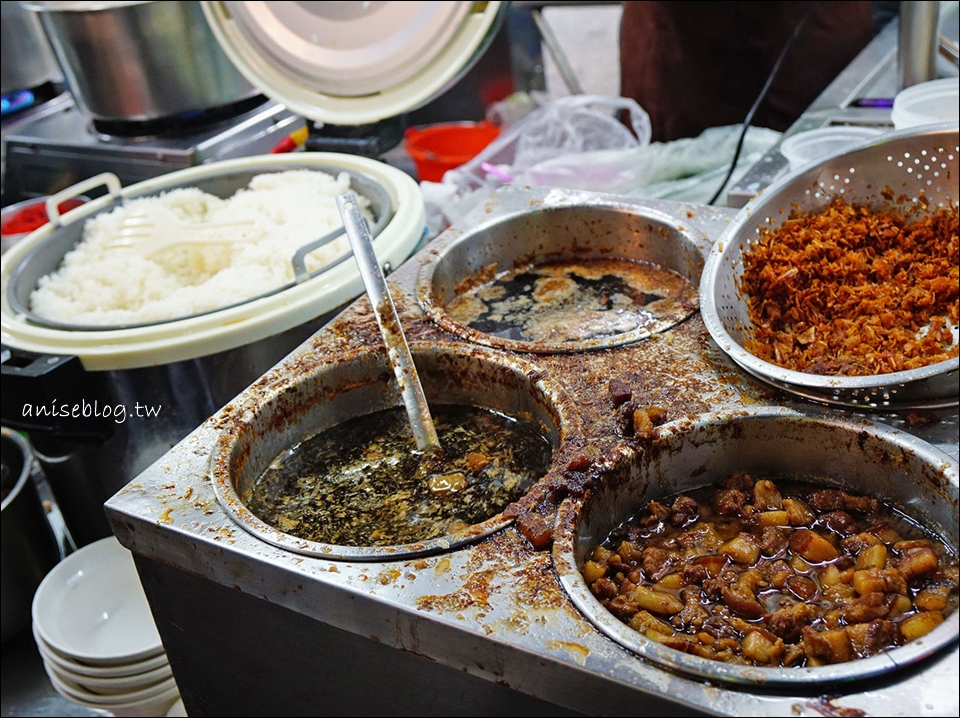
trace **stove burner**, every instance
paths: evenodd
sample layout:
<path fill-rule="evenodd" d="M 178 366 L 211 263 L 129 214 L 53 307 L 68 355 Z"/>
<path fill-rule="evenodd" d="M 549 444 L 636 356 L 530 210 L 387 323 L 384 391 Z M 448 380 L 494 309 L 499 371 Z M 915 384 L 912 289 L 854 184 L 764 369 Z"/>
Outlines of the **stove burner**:
<path fill-rule="evenodd" d="M 193 111 L 179 115 L 150 120 L 93 120 L 93 130 L 106 138 L 134 138 L 167 137 L 187 135 L 247 113 L 267 102 L 267 98 L 261 95 L 256 96 L 211 109 Z"/>
<path fill-rule="evenodd" d="M 6 116 L 32 106 L 35 100 L 34 93 L 28 90 L 22 90 L 3 95 L 0 99 L 0 116 Z"/>
<path fill-rule="evenodd" d="M 0 117 L 6 119 L 43 103 L 57 96 L 63 92 L 63 87 L 57 83 L 49 82 L 34 88 L 18 90 L 0 96 Z"/>

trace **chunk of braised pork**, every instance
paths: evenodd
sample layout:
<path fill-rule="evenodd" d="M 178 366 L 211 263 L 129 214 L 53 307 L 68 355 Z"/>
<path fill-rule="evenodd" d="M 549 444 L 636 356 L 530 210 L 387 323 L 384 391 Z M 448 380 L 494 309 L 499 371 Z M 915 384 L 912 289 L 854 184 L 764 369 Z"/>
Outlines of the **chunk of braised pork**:
<path fill-rule="evenodd" d="M 683 566 L 680 570 L 680 575 L 685 584 L 690 585 L 699 585 L 709 578 L 710 574 L 706 566 L 700 564 L 693 563 Z"/>
<path fill-rule="evenodd" d="M 740 516 L 743 508 L 747 501 L 747 495 L 738 489 L 733 488 L 718 490 L 714 502 L 714 508 L 717 513 L 724 516 Z"/>
<path fill-rule="evenodd" d="M 702 595 L 699 589 L 692 587 L 686 587 L 680 591 L 680 597 L 683 603 L 683 608 L 671 618 L 671 623 L 676 626 L 684 628 L 690 631 L 699 631 L 703 626 L 710 616 L 702 604 Z"/>
<path fill-rule="evenodd" d="M 772 481 L 766 480 L 759 480 L 753 485 L 754 506 L 757 511 L 767 511 L 778 510 L 782 508 L 782 498 L 778 488 Z"/>
<path fill-rule="evenodd" d="M 806 502 L 813 510 L 822 512 L 843 509 L 845 505 L 842 491 L 835 489 L 819 489 L 808 494 Z"/>
<path fill-rule="evenodd" d="M 925 547 L 920 548 L 911 548 L 904 552 L 896 562 L 896 568 L 904 577 L 908 582 L 915 577 L 930 572 L 937 570 L 939 566 L 939 561 L 935 553 L 932 549 Z"/>
<path fill-rule="evenodd" d="M 734 472 L 723 481 L 723 487 L 729 489 L 736 489 L 742 492 L 748 492 L 753 488 L 755 481 L 750 475 L 745 472 L 739 471 Z"/>
<path fill-rule="evenodd" d="M 766 610 L 757 597 L 757 590 L 762 586 L 766 586 L 766 582 L 759 571 L 754 568 L 741 574 L 732 586 L 721 588 L 721 594 L 725 603 L 735 615 L 745 619 L 760 619 L 766 614 Z"/>
<path fill-rule="evenodd" d="M 853 533 L 856 529 L 856 521 L 850 514 L 842 510 L 838 510 L 824 513 L 817 522 L 818 525 L 828 529 L 833 532 L 842 536 L 847 536 Z"/>
<path fill-rule="evenodd" d="M 801 634 L 801 629 L 813 621 L 817 615 L 816 609 L 802 601 L 790 606 L 776 611 L 767 615 L 764 619 L 767 629 L 787 642 L 792 643 L 797 641 Z"/>
<path fill-rule="evenodd" d="M 735 640 L 739 639 L 739 633 L 725 620 L 718 616 L 711 616 L 704 621 L 701 630 L 716 640 L 724 639 Z"/>
<path fill-rule="evenodd" d="M 650 526 L 663 521 L 670 515 L 670 508 L 656 501 L 649 501 L 647 507 L 648 515 L 641 520 L 641 524 L 645 526 Z"/>
<path fill-rule="evenodd" d="M 723 543 L 712 524 L 708 523 L 697 523 L 676 537 L 677 543 L 680 547 L 687 549 L 714 550 Z"/>
<path fill-rule="evenodd" d="M 776 527 L 765 527 L 761 534 L 759 549 L 762 555 L 769 558 L 780 554 L 788 547 L 788 540 L 782 531 Z"/>
<path fill-rule="evenodd" d="M 650 546 L 643 549 L 640 565 L 648 579 L 655 582 L 671 571 L 673 566 L 673 562 L 670 556 L 663 550 L 654 546 Z"/>
<path fill-rule="evenodd" d="M 843 607 L 840 611 L 842 617 L 847 624 L 863 623 L 886 617 L 890 612 L 890 608 L 884 601 L 884 594 L 879 592 L 870 592 L 861 596 L 851 603 Z"/>
<path fill-rule="evenodd" d="M 841 540 L 840 545 L 845 552 L 851 555 L 857 555 L 870 546 L 882 544 L 882 541 L 872 533 L 862 532 L 847 537 Z"/>
<path fill-rule="evenodd" d="M 695 499 L 688 496 L 682 495 L 676 498 L 671 507 L 670 521 L 676 526 L 680 527 L 685 525 L 699 516 L 699 506 Z"/>
<path fill-rule="evenodd" d="M 853 648 L 844 628 L 832 629 L 819 632 L 806 625 L 802 630 L 802 637 L 801 641 L 807 656 L 808 664 L 813 665 L 831 664 L 849 661 L 854 657 Z"/>
<path fill-rule="evenodd" d="M 846 627 L 846 631 L 855 652 L 861 657 L 865 657 L 877 654 L 898 645 L 903 641 L 898 625 L 888 620 L 877 619 L 867 623 L 861 623 Z"/>

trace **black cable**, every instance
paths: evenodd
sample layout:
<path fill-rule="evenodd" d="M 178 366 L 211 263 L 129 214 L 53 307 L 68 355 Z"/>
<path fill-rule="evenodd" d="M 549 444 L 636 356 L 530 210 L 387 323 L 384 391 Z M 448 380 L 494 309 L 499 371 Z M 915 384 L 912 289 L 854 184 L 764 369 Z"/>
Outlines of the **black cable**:
<path fill-rule="evenodd" d="M 785 43 L 761 91 L 746 116 L 736 147 L 730 167 L 722 183 L 707 205 L 713 205 L 722 193 L 732 176 L 740 156 L 746 135 L 755 114 L 765 97 L 782 64 L 790 49 L 818 3 L 814 2 L 808 8 L 795 27 L 791 35 Z"/>

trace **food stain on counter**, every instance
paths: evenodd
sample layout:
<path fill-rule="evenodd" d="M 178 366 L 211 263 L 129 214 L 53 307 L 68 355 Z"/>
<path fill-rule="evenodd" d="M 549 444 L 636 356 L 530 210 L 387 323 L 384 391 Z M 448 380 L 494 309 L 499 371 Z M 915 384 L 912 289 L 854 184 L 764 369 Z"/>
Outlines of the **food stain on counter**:
<path fill-rule="evenodd" d="M 462 569 L 454 569 L 446 556 L 434 566 L 435 575 L 438 570 L 449 580 L 459 580 L 459 587 L 447 593 L 420 596 L 416 600 L 416 607 L 420 610 L 443 614 L 452 614 L 460 620 L 466 614 L 477 621 L 505 607 L 508 613 L 484 624 L 484 630 L 496 634 L 500 627 L 526 634 L 533 625 L 547 622 L 559 610 L 568 610 L 575 616 L 576 610 L 570 605 L 555 576 L 549 554 L 534 551 L 513 527 L 508 529 L 475 546 L 467 563 Z M 515 598 L 505 602 L 497 600 L 500 595 L 511 596 Z"/>
<path fill-rule="evenodd" d="M 435 577 L 439 577 L 451 571 L 450 561 L 449 557 L 444 557 L 438 561 L 434 567 L 434 573 Z"/>
<path fill-rule="evenodd" d="M 547 650 L 564 652 L 572 657 L 579 665 L 584 665 L 587 657 L 589 656 L 590 650 L 584 646 L 571 642 L 555 640 L 548 640 L 544 646 Z"/>
<path fill-rule="evenodd" d="M 401 575 L 401 571 L 394 569 L 386 569 L 377 575 L 377 582 L 381 585 L 387 585 L 395 582 Z"/>

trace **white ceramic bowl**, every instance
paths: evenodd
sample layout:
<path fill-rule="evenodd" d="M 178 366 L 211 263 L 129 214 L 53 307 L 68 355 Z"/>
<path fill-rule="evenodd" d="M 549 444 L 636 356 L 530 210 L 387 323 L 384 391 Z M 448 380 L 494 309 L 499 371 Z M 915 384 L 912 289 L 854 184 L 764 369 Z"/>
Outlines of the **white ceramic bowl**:
<path fill-rule="evenodd" d="M 836 125 L 800 132 L 785 138 L 780 144 L 780 153 L 788 160 L 791 172 L 813 161 L 841 150 L 864 142 L 883 133 L 882 129 L 859 126 L 846 126 Z"/>
<path fill-rule="evenodd" d="M 45 663 L 45 668 L 48 676 L 59 692 L 73 700 L 81 701 L 109 709 L 109 706 L 140 701 L 157 697 L 176 687 L 175 681 L 172 675 L 155 684 L 133 690 L 110 693 L 101 693 L 90 690 L 74 681 L 51 664 Z"/>
<path fill-rule="evenodd" d="M 41 649 L 40 653 L 45 665 L 56 671 L 61 676 L 94 693 L 106 695 L 111 694 L 128 693 L 153 686 L 172 677 L 172 670 L 168 662 L 156 668 L 143 672 L 119 676 L 91 676 L 73 671 L 47 653 Z"/>
<path fill-rule="evenodd" d="M 68 672 L 87 677 L 96 678 L 119 678 L 146 673 L 169 665 L 166 654 L 162 653 L 140 661 L 112 666 L 92 666 L 80 663 L 59 653 L 47 644 L 37 633 L 34 628 L 33 634 L 38 650 L 43 659 L 50 662 Z"/>
<path fill-rule="evenodd" d="M 891 113 L 891 119 L 895 128 L 902 129 L 960 119 L 960 78 L 954 77 L 919 83 L 903 90 L 896 95 Z"/>
<path fill-rule="evenodd" d="M 172 678 L 163 684 L 162 688 L 146 697 L 134 698 L 127 696 L 114 696 L 108 697 L 100 696 L 78 689 L 75 684 L 58 676 L 55 671 L 48 670 L 48 676 L 55 690 L 63 697 L 77 704 L 107 712 L 115 716 L 163 716 L 179 700 L 179 691 Z"/>
<path fill-rule="evenodd" d="M 94 666 L 126 665 L 154 657 L 164 650 L 130 553 L 111 536 L 88 545 L 70 555 L 51 570 L 38 587 L 32 605 L 33 625 L 36 632 L 45 643 L 60 654 L 79 663 Z"/>

